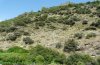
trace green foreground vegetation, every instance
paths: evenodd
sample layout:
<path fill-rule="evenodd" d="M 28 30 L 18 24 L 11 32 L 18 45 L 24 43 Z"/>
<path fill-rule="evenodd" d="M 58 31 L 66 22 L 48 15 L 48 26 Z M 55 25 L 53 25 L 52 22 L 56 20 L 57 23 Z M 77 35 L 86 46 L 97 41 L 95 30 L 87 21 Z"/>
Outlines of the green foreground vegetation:
<path fill-rule="evenodd" d="M 87 64 L 94 65 L 100 65 L 100 58 L 94 59 L 88 55 L 76 53 L 73 53 L 69 56 L 68 57 L 64 54 L 62 54 L 56 51 L 42 46 L 38 45 L 37 46 L 30 49 L 31 50 L 26 50 L 20 47 L 14 46 L 16 47 L 9 48 L 8 50 L 4 51 L 0 51 L 0 63 L 4 65 L 11 65 L 15 64 L 26 65 L 33 64 L 40 65 L 38 64 L 42 65 L 46 65 L 51 64 L 51 65 L 55 64 L 59 65 L 57 64 L 73 65 L 89 65 Z"/>

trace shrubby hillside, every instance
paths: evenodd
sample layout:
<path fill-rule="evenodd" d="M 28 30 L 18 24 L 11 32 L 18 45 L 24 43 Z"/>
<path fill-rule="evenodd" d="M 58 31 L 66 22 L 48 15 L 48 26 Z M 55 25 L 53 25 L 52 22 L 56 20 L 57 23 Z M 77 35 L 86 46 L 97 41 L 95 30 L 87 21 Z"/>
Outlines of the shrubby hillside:
<path fill-rule="evenodd" d="M 42 65 L 100 65 L 100 1 L 92 1 L 94 2 L 81 3 L 75 4 L 77 3 L 70 3 L 62 5 L 52 7 L 48 8 L 43 7 L 42 10 L 41 10 L 37 12 L 26 12 L 14 18 L 0 22 L 0 63 L 6 65 L 16 64 L 27 65 L 31 64 Z"/>

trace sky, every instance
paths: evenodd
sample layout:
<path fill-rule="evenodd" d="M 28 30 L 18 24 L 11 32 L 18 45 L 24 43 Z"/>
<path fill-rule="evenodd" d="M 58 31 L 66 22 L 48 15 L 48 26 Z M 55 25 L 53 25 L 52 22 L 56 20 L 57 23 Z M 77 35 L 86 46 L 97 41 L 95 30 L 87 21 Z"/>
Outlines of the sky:
<path fill-rule="evenodd" d="M 80 2 L 86 2 L 91 0 L 0 0 L 0 21 L 6 20 L 12 18 L 13 18 L 25 12 L 35 11 L 35 12 L 39 10 L 43 7 L 49 7 L 56 6 L 61 4 L 66 3 L 70 1 L 71 2 L 79 3 Z"/>

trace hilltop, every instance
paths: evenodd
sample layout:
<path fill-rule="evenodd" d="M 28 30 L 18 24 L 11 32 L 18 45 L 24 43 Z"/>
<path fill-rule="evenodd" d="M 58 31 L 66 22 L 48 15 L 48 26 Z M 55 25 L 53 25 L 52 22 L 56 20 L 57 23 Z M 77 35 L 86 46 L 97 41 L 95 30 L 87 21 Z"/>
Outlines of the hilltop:
<path fill-rule="evenodd" d="M 48 8 L 43 7 L 42 10 L 41 10 L 37 12 L 27 12 L 20 15 L 14 18 L 0 22 L 0 49 L 5 50 L 6 50 L 13 47 L 17 46 L 25 49 L 28 50 L 33 47 L 35 47 L 38 45 L 40 45 L 44 47 L 52 49 L 60 53 L 62 53 L 66 55 L 67 56 L 71 55 L 74 52 L 78 53 L 82 53 L 87 54 L 93 57 L 94 58 L 98 58 L 100 55 L 100 1 L 93 1 L 95 2 L 79 3 L 78 4 L 72 3 L 66 4 L 58 6 L 56 6 Z"/>

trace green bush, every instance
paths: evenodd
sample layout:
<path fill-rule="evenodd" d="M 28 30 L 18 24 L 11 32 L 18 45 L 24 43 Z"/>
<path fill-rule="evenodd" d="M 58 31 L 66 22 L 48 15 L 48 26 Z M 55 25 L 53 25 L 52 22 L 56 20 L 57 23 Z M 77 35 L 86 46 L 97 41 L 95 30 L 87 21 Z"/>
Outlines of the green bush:
<path fill-rule="evenodd" d="M 88 24 L 88 21 L 87 20 L 83 20 L 82 23 L 84 25 Z"/>
<path fill-rule="evenodd" d="M 21 21 L 18 21 L 14 22 L 14 25 L 17 26 L 25 26 L 27 25 L 23 22 Z"/>
<path fill-rule="evenodd" d="M 83 36 L 83 34 L 81 33 L 77 33 L 73 36 L 76 38 L 81 39 Z"/>
<path fill-rule="evenodd" d="M 69 18 L 72 20 L 75 21 L 80 21 L 80 20 L 77 16 L 73 16 Z"/>
<path fill-rule="evenodd" d="M 57 43 L 56 45 L 56 49 L 57 47 L 58 49 L 62 47 L 61 43 Z"/>
<path fill-rule="evenodd" d="M 41 26 L 41 27 L 45 26 L 45 22 L 41 21 L 39 21 L 35 23 L 35 26 Z"/>
<path fill-rule="evenodd" d="M 97 60 L 98 64 L 99 65 L 100 65 L 100 56 Z"/>
<path fill-rule="evenodd" d="M 8 52 L 19 53 L 27 53 L 29 51 L 27 50 L 26 50 L 20 47 L 16 46 L 10 48 L 6 51 Z"/>
<path fill-rule="evenodd" d="M 5 27 L 0 27 L 0 32 L 5 32 L 7 28 Z"/>
<path fill-rule="evenodd" d="M 52 25 L 49 25 L 48 28 L 54 30 L 56 29 L 56 27 Z"/>
<path fill-rule="evenodd" d="M 86 27 L 85 30 L 97 30 L 96 27 L 92 26 L 88 26 L 90 27 Z"/>
<path fill-rule="evenodd" d="M 26 24 L 32 23 L 31 19 L 30 18 L 25 16 L 26 15 L 21 15 L 17 17 L 13 20 L 14 25 L 17 26 L 26 26 Z"/>
<path fill-rule="evenodd" d="M 25 44 L 31 44 L 35 42 L 29 37 L 25 37 L 24 39 L 23 37 L 23 42 L 25 42 Z"/>
<path fill-rule="evenodd" d="M 25 32 L 24 30 L 23 35 L 27 35 L 25 36 L 30 35 L 29 32 Z"/>
<path fill-rule="evenodd" d="M 17 38 L 18 37 L 22 35 L 20 32 L 14 32 L 14 34 Z"/>
<path fill-rule="evenodd" d="M 63 51 L 67 52 L 71 52 L 72 51 L 73 52 L 77 50 L 78 43 L 73 39 L 70 39 L 66 42 L 65 42 Z"/>
<path fill-rule="evenodd" d="M 7 53 L 3 54 L 0 54 L 0 63 L 4 65 L 9 65 L 18 64 L 22 64 L 26 63 L 26 60 L 28 62 L 29 61 L 27 57 L 28 55 L 27 54 L 23 54 L 13 53 Z"/>
<path fill-rule="evenodd" d="M 35 62 L 41 64 L 45 63 L 45 60 L 43 56 L 39 55 L 37 57 L 36 55 Z"/>
<path fill-rule="evenodd" d="M 64 21 L 64 24 L 72 26 L 75 24 L 75 20 L 74 22 L 72 19 L 68 19 Z"/>
<path fill-rule="evenodd" d="M 94 22 L 89 26 L 94 26 L 98 28 L 100 28 L 100 20 L 96 21 L 98 22 Z"/>
<path fill-rule="evenodd" d="M 13 31 L 17 30 L 17 28 L 13 26 L 9 27 L 7 27 L 5 31 L 8 32 L 15 32 Z"/>
<path fill-rule="evenodd" d="M 15 41 L 17 38 L 17 36 L 13 34 L 10 34 L 8 35 L 6 40 L 8 40 Z"/>
<path fill-rule="evenodd" d="M 32 57 L 33 57 L 33 61 L 35 61 L 37 60 L 34 60 L 35 57 L 36 59 L 36 57 L 41 55 L 42 57 L 41 56 L 42 60 L 43 60 L 47 63 L 45 64 L 51 64 L 49 63 L 53 62 L 61 64 L 64 64 L 65 63 L 65 59 L 66 59 L 65 55 L 61 54 L 56 51 L 42 46 L 38 45 L 30 51 L 31 58 Z"/>
<path fill-rule="evenodd" d="M 90 14 L 91 12 L 91 10 L 86 8 L 76 8 L 75 11 L 76 9 L 76 13 L 81 14 Z"/>
<path fill-rule="evenodd" d="M 88 35 L 87 33 L 86 39 L 89 39 L 93 37 L 96 37 L 96 34 L 94 33 L 89 33 Z"/>
<path fill-rule="evenodd" d="M 86 65 L 87 63 L 91 63 L 92 62 L 92 58 L 88 55 L 80 54 L 77 53 L 76 55 L 76 53 L 71 55 L 67 58 L 66 63 L 68 65 L 78 65 L 78 64 L 82 65 Z"/>

